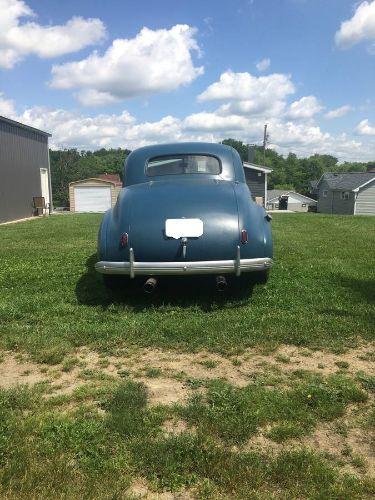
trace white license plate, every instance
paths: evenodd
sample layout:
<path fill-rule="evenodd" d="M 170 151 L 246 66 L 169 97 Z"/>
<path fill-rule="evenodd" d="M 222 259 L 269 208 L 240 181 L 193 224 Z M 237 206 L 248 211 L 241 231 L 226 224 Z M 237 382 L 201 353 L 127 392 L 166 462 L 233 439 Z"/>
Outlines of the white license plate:
<path fill-rule="evenodd" d="M 178 218 L 180 219 L 167 219 L 165 223 L 165 230 L 166 236 L 176 239 L 187 237 L 200 237 L 203 233 L 203 221 L 199 219 Z"/>

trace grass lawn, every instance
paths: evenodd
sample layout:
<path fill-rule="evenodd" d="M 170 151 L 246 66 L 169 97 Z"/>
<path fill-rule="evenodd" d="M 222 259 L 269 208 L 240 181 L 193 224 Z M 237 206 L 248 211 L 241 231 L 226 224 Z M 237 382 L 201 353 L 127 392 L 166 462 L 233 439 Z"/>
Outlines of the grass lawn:
<path fill-rule="evenodd" d="M 186 287 L 184 281 L 170 286 L 151 299 L 136 290 L 113 297 L 106 290 L 94 269 L 97 231 L 101 217 L 96 215 L 59 216 L 1 227 L 0 267 L 0 302 L 1 342 L 4 348 L 27 350 L 36 360 L 52 357 L 60 358 L 82 344 L 109 351 L 131 344 L 142 346 L 177 347 L 189 350 L 205 348 L 221 352 L 229 352 L 260 344 L 289 343 L 316 348 L 343 349 L 374 338 L 375 222 L 373 218 L 336 217 L 298 214 L 274 216 L 275 264 L 268 286 L 257 286 L 253 292 L 242 296 L 220 295 L 193 281 Z"/>
<path fill-rule="evenodd" d="M 166 280 L 152 297 L 144 296 L 138 283 L 116 294 L 108 293 L 94 269 L 97 232 L 101 217 L 97 215 L 62 215 L 0 227 L 0 496 L 10 498 L 150 498 L 163 491 L 185 498 L 372 498 L 375 494 L 373 440 L 375 425 L 374 399 L 375 395 L 375 220 L 370 217 L 335 217 L 312 214 L 276 214 L 272 220 L 276 261 L 268 284 L 243 292 L 216 293 L 212 279 Z"/>

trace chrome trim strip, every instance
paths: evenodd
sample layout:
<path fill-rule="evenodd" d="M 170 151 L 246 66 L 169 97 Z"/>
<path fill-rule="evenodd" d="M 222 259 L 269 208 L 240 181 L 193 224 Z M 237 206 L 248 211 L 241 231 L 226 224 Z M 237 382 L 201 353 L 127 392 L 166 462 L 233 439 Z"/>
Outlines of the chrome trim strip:
<path fill-rule="evenodd" d="M 135 276 L 134 263 L 134 252 L 133 248 L 130 248 L 129 251 L 129 271 L 130 277 L 132 280 Z"/>
<path fill-rule="evenodd" d="M 122 262 L 100 261 L 95 264 L 96 271 L 103 274 L 111 274 L 128 275 L 133 278 L 136 275 L 171 275 L 194 274 L 201 274 L 236 273 L 238 269 L 242 272 L 248 272 L 259 271 L 269 269 L 273 263 L 272 258 L 240 259 L 240 266 L 237 260 L 200 261 L 166 262 L 136 262 L 133 255 L 133 262 Z"/>
<path fill-rule="evenodd" d="M 236 266 L 235 273 L 237 277 L 240 276 L 241 272 L 241 263 L 240 250 L 240 246 L 237 246 L 236 261 Z"/>

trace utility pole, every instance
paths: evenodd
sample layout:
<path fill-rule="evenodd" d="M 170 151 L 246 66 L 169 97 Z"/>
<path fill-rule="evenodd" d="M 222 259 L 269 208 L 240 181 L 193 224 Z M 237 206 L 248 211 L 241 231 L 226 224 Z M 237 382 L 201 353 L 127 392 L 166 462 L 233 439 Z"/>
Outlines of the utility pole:
<path fill-rule="evenodd" d="M 263 147 L 263 161 L 265 165 L 266 146 L 267 146 L 268 139 L 267 128 L 267 124 L 265 124 L 264 127 Z"/>

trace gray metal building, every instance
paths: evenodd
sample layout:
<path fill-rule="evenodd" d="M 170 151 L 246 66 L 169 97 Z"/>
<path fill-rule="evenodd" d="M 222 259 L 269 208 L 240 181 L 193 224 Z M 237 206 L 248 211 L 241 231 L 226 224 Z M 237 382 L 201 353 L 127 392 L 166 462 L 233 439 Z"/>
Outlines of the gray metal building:
<path fill-rule="evenodd" d="M 44 197 L 47 208 L 52 206 L 52 199 L 50 174 L 48 140 L 50 134 L 4 117 L 0 116 L 0 223 L 30 217 L 34 214 L 33 197 Z"/>
<path fill-rule="evenodd" d="M 375 172 L 368 172 L 330 173 L 324 173 L 317 185 L 318 199 L 317 211 L 321 213 L 357 215 L 375 215 Z"/>

